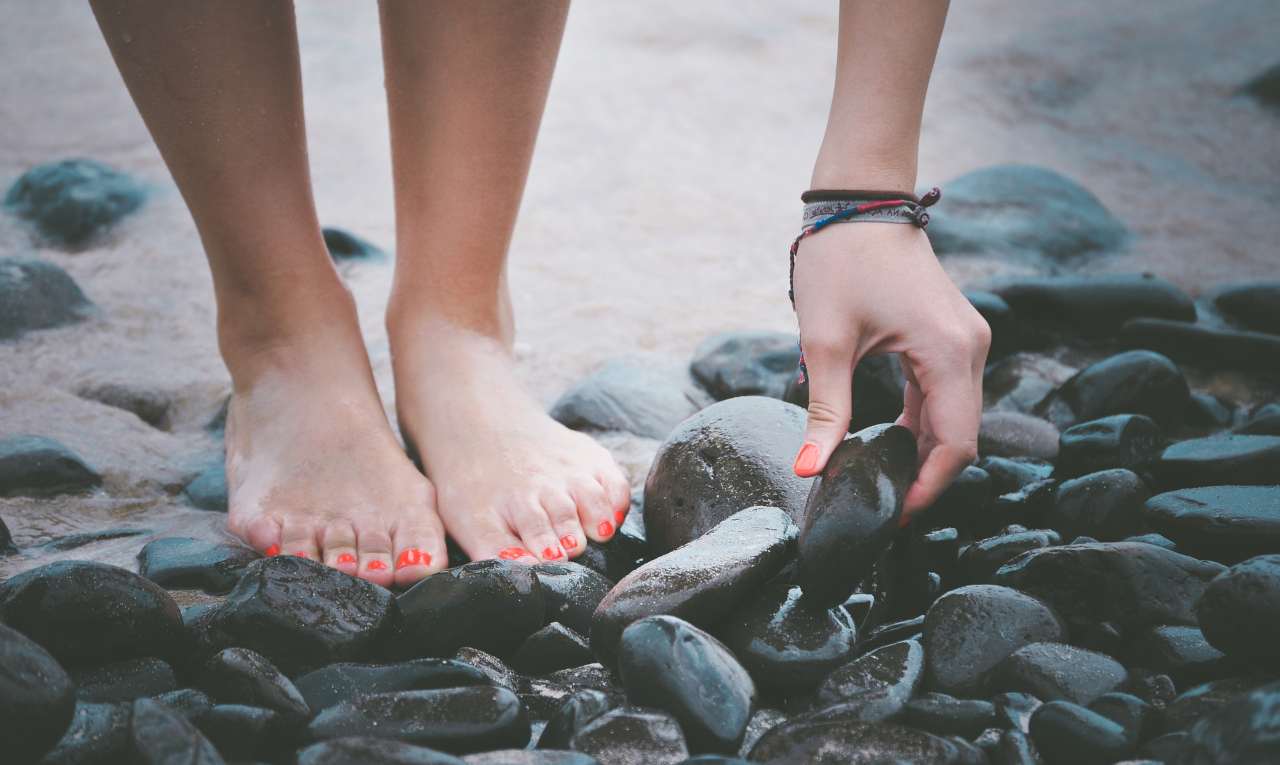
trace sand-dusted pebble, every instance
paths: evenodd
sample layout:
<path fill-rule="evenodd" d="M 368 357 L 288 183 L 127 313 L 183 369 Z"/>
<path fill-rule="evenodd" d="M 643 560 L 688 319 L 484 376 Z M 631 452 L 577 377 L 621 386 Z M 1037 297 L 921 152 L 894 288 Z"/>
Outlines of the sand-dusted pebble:
<path fill-rule="evenodd" d="M 619 669 L 628 698 L 634 703 L 665 709 L 677 719 L 692 751 L 735 752 L 741 742 L 755 702 L 756 690 L 751 677 L 728 649 L 711 635 L 681 619 L 669 616 L 651 616 L 632 623 L 623 633 L 619 648 Z"/>
<path fill-rule="evenodd" d="M 42 647 L 19 632 L 0 623 L 0 741 L 4 742 L 4 755 L 18 762 L 33 761 L 56 744 L 71 723 L 76 704 L 74 685 L 61 665 Z"/>
<path fill-rule="evenodd" d="M 759 597 L 736 610 L 716 632 L 750 672 L 758 685 L 782 692 L 800 692 L 812 689 L 835 668 L 852 658 L 856 642 L 854 620 L 843 607 L 830 608 L 816 607 L 807 602 L 798 586 L 778 579 L 765 586 Z"/>
<path fill-rule="evenodd" d="M 323 240 L 330 256 L 334 261 L 367 260 L 385 257 L 386 253 L 375 244 L 344 229 L 336 227 L 322 227 L 322 234 Z"/>
<path fill-rule="evenodd" d="M 590 641 L 596 655 L 611 662 L 624 629 L 631 623 L 648 616 L 667 614 L 685 619 L 696 625 L 710 626 L 726 616 L 757 592 L 758 588 L 775 575 L 791 556 L 798 529 L 786 513 L 774 507 L 749 507 L 721 522 L 704 535 L 680 548 L 648 562 L 621 580 L 600 603 L 593 617 Z"/>
<path fill-rule="evenodd" d="M 573 751 L 508 749 L 470 754 L 462 758 L 465 765 L 599 765 L 599 760 L 586 754 Z"/>
<path fill-rule="evenodd" d="M 521 675 L 498 657 L 480 650 L 469 647 L 462 647 L 453 656 L 454 661 L 470 665 L 488 678 L 489 683 L 513 690 L 518 690 L 522 681 Z"/>
<path fill-rule="evenodd" d="M 491 680 L 484 672 L 470 664 L 450 659 L 427 658 L 397 663 L 375 664 L 336 663 L 317 669 L 295 678 L 293 682 L 303 699 L 313 711 L 318 711 L 358 694 L 382 693 L 406 690 L 421 690 L 491 684 Z"/>
<path fill-rule="evenodd" d="M 1231 330 L 1207 324 L 1155 319 L 1134 319 L 1125 323 L 1119 333 L 1119 342 L 1124 347 L 1148 349 L 1162 353 L 1177 361 L 1199 368 L 1218 370 L 1231 370 L 1267 374 L 1275 370 L 1275 358 L 1280 358 L 1280 335 L 1267 333 Z"/>
<path fill-rule="evenodd" d="M 594 757 L 603 765 L 675 765 L 688 758 L 689 752 L 680 725 L 672 715 L 657 709 L 629 706 L 610 710 L 596 717 L 575 733 L 571 740 L 571 748 Z"/>
<path fill-rule="evenodd" d="M 1043 760 L 1028 734 L 1019 730 L 998 731 L 998 737 L 994 745 L 988 750 L 988 761 L 1002 765 L 1042 765 Z"/>
<path fill-rule="evenodd" d="M 242 544 L 184 537 L 167 537 L 151 540 L 138 552 L 139 574 L 168 589 L 185 589 L 198 588 L 212 594 L 226 593 L 233 588 L 248 565 L 263 556 Z"/>
<path fill-rule="evenodd" d="M 1123 246 L 1129 237 L 1126 227 L 1087 189 L 1068 177 L 1045 167 L 1019 164 L 1002 164 L 974 170 L 946 183 L 945 202 L 930 211 L 932 218 L 927 232 L 937 254 L 985 254 L 1027 256 L 1057 263 L 1075 262 L 1094 254 L 1113 251 Z M 996 290 L 1021 316 L 1022 308 L 1000 290 Z"/>
<path fill-rule="evenodd" d="M 912 639 L 884 646 L 865 654 L 833 671 L 818 688 L 815 695 L 817 704 L 822 707 L 841 706 L 840 718 L 872 722 L 888 719 L 898 714 L 921 686 L 925 670 L 925 651 L 919 640 Z"/>
<path fill-rule="evenodd" d="M 741 396 L 716 403 L 683 422 L 658 449 L 645 482 L 644 511 L 648 542 L 654 554 L 666 553 L 697 538 L 734 513 L 751 506 L 771 506 L 780 508 L 795 518 L 801 517 L 810 481 L 795 476 L 792 463 L 801 444 L 806 417 L 804 409 L 763 396 Z"/>
<path fill-rule="evenodd" d="M 1211 581 L 1196 605 L 1196 618 L 1205 638 L 1211 645 L 1234 659 L 1258 662 L 1280 668 L 1275 646 L 1280 645 L 1280 554 L 1260 556 L 1238 563 Z"/>
<path fill-rule="evenodd" d="M 582 635 L 556 622 L 552 622 L 530 635 L 519 647 L 512 658 L 512 665 L 522 672 L 538 675 L 545 674 L 562 669 L 580 666 L 591 661 L 593 657 L 590 646 Z"/>
<path fill-rule="evenodd" d="M 1224 286 L 1215 291 L 1213 298 L 1213 306 L 1226 317 L 1235 323 L 1246 329 L 1280 335 L 1280 281 L 1255 281 Z"/>
<path fill-rule="evenodd" d="M 1024 552 L 1049 546 L 1054 543 L 1056 535 L 1052 532 L 1033 530 L 1000 535 L 983 539 L 968 545 L 959 557 L 959 567 L 966 581 L 972 583 L 987 583 L 1001 566 Z"/>
<path fill-rule="evenodd" d="M 221 650 L 207 662 L 202 673 L 201 687 L 219 704 L 238 704 L 272 709 L 287 717 L 305 719 L 311 717 L 311 710 L 296 686 L 262 655 L 247 649 L 234 647 Z"/>
<path fill-rule="evenodd" d="M 741 396 L 757 395 L 778 398 L 782 397 L 788 383 L 797 373 L 799 360 L 799 343 L 795 334 L 764 331 L 742 331 L 717 334 L 705 339 L 695 351 L 690 367 L 693 377 L 700 383 L 718 400 Z"/>
<path fill-rule="evenodd" d="M 712 403 L 713 399 L 693 382 L 685 370 L 643 358 L 623 358 L 612 360 L 565 391 L 551 406 L 549 412 L 553 419 L 575 430 L 623 431 L 647 438 L 663 439 L 682 421 Z"/>
<path fill-rule="evenodd" d="M 992 692 L 1019 692 L 1031 694 L 1044 701 L 1064 700 L 1087 705 L 1101 695 L 1122 688 L 1127 678 L 1127 671 L 1123 665 L 1106 655 L 1062 643 L 1036 642 L 1025 646 L 1012 653 L 993 668 L 987 677 L 987 685 Z"/>
<path fill-rule="evenodd" d="M 1173 443 L 1163 451 L 1153 468 L 1163 488 L 1176 488 L 1230 485 L 1274 485 L 1280 472 L 1280 436 L 1222 434 Z"/>
<path fill-rule="evenodd" d="M 1119 414 L 1079 423 L 1068 428 L 1062 433 L 1055 475 L 1059 477 L 1072 477 L 1113 468 L 1125 468 L 1137 471 L 1144 471 L 1158 459 L 1165 446 L 1163 435 L 1155 421 L 1143 415 Z"/>
<path fill-rule="evenodd" d="M 858 639 L 858 649 L 861 653 L 865 653 L 887 645 L 918 637 L 924 631 L 925 613 L 914 617 L 878 625 L 868 631 Z"/>
<path fill-rule="evenodd" d="M 135 762 L 141 765 L 169 765 L 173 763 L 190 763 L 194 765 L 222 765 L 224 760 L 212 743 L 182 715 L 164 705 L 149 699 L 139 699 L 133 702 L 129 726 L 129 733 Z"/>
<path fill-rule="evenodd" d="M 691 757 L 679 764 L 682 765 L 753 765 L 750 762 L 739 757 L 733 756 L 713 754 L 704 754 Z"/>
<path fill-rule="evenodd" d="M 395 740 L 382 738 L 353 736 L 316 743 L 297 751 L 297 765 L 465 765 L 466 760 L 444 752 Z"/>
<path fill-rule="evenodd" d="M 194 719 L 213 708 L 214 704 L 211 698 L 203 691 L 193 688 L 181 688 L 176 690 L 170 691 L 152 696 L 153 700 L 166 705 L 183 715 L 189 719 Z"/>
<path fill-rule="evenodd" d="M 1048 505 L 1044 514 L 1044 524 L 1068 540 L 1085 535 L 1104 541 L 1121 541 L 1143 529 L 1143 505 L 1151 493 L 1145 482 L 1132 470 L 1117 468 L 1095 472 L 1062 482 L 1056 487 L 1052 504 Z"/>
<path fill-rule="evenodd" d="M 189 503 L 198 509 L 214 512 L 228 512 L 228 491 L 224 460 L 220 455 L 215 458 L 184 487 L 183 493 Z"/>
<path fill-rule="evenodd" d="M 9 187 L 4 199 L 4 206 L 10 213 L 32 225 L 41 238 L 62 249 L 77 250 L 91 243 L 97 236 L 113 227 L 118 221 L 141 207 L 147 196 L 147 188 L 126 173 L 91 159 L 74 158 L 38 165 L 26 171 Z"/>
<path fill-rule="evenodd" d="M 589 634 L 592 616 L 599 603 L 614 585 L 612 581 L 596 571 L 574 562 L 543 562 L 532 567 L 543 593 L 546 623 L 557 622 L 584 635 Z"/>
<path fill-rule="evenodd" d="M 1237 433 L 1253 435 L 1267 435 L 1280 436 L 1280 402 L 1271 402 L 1258 407 L 1250 413 L 1245 422 L 1235 429 Z"/>
<path fill-rule="evenodd" d="M 170 426 L 171 397 L 165 392 L 140 385 L 111 381 L 85 383 L 75 390 L 77 396 L 132 413 L 148 425 L 161 430 L 168 430 Z"/>
<path fill-rule="evenodd" d="M 1164 710 L 1178 695 L 1172 679 L 1168 675 L 1143 668 L 1130 666 L 1129 678 L 1123 691 L 1139 697 L 1157 710 Z"/>
<path fill-rule="evenodd" d="M 130 737 L 130 721 L 133 707 L 128 703 L 118 702 L 114 703 L 77 703 L 70 724 L 55 746 L 40 761 L 41 765 L 92 765 L 129 762 L 133 755 Z"/>
<path fill-rule="evenodd" d="M 389 591 L 311 560 L 292 556 L 276 556 L 253 562 L 223 603 L 202 619 L 205 628 L 199 632 L 203 649 L 213 653 L 226 647 L 244 647 L 260 653 L 287 674 L 294 674 L 335 662 L 373 659 L 387 626 L 394 620 L 394 599 Z"/>
<path fill-rule="evenodd" d="M 232 761 L 279 761 L 292 751 L 301 735 L 300 721 L 266 708 L 234 704 L 219 704 L 193 718 L 192 722 L 214 745 L 225 758 Z"/>
<path fill-rule="evenodd" d="M 621 705 L 621 700 L 605 692 L 594 689 L 583 688 L 575 691 L 565 699 L 547 722 L 538 739 L 537 747 L 549 749 L 563 749 L 569 746 L 573 736 L 589 722 L 604 713 Z"/>
<path fill-rule="evenodd" d="M 0 584 L 0 620 L 39 643 L 65 665 L 89 665 L 124 659 L 154 656 L 166 657 L 181 647 L 183 628 L 178 608 L 168 593 L 153 583 L 123 568 L 85 561 L 60 561 L 23 572 Z"/>
<path fill-rule="evenodd" d="M 738 755 L 743 758 L 747 757 L 758 740 L 771 729 L 787 721 L 788 717 L 785 713 L 778 709 L 770 707 L 761 707 L 754 712 L 748 723 L 746 732 L 739 750 Z"/>
<path fill-rule="evenodd" d="M 129 659 L 100 666 L 74 674 L 77 700 L 85 702 L 130 702 L 138 698 L 154 696 L 177 690 L 178 686 L 173 667 L 167 662 L 157 658 Z"/>
<path fill-rule="evenodd" d="M 1031 694 L 1018 692 L 995 693 L 991 698 L 996 724 L 1004 728 L 1020 731 L 1025 734 L 1029 732 L 1030 717 L 1041 706 L 1043 702 Z"/>
<path fill-rule="evenodd" d="M 940 765 L 960 765 L 960 750 L 951 741 L 914 729 L 890 723 L 868 723 L 854 720 L 802 721 L 784 723 L 768 731 L 757 743 L 748 756 L 749 761 L 763 765 L 791 765 L 796 762 L 811 765 L 867 765 L 890 762 L 930 763 Z"/>
<path fill-rule="evenodd" d="M 1131 749 L 1136 749 L 1139 742 L 1145 738 L 1148 730 L 1154 721 L 1156 711 L 1148 702 L 1131 694 L 1123 692 L 1110 692 L 1098 697 L 1087 707 L 1092 711 L 1106 717 L 1121 726 L 1131 744 Z"/>
<path fill-rule="evenodd" d="M 906 491 L 914 477 L 916 465 L 916 442 L 910 430 L 896 425 L 878 425 L 863 430 L 847 438 L 837 446 L 820 475 L 814 479 L 802 518 L 797 546 L 797 580 L 803 589 L 805 598 L 821 606 L 834 607 L 844 602 L 871 569 L 897 532 Z"/>
<path fill-rule="evenodd" d="M 1129 641 L 1128 654 L 1134 664 L 1167 674 L 1173 678 L 1178 687 L 1188 687 L 1229 675 L 1240 662 L 1233 662 L 1221 651 L 1209 644 L 1198 627 L 1190 625 L 1161 625 L 1144 630 L 1134 635 Z"/>
<path fill-rule="evenodd" d="M 556 671 L 547 675 L 548 679 L 574 689 L 590 688 L 610 694 L 619 694 L 623 692 L 619 680 L 613 672 L 597 662 L 573 668 Z"/>
<path fill-rule="evenodd" d="M 1057 427 L 1041 418 L 1015 411 L 989 411 L 982 414 L 978 443 L 979 454 L 1008 457 L 1027 457 L 1046 460 L 1053 460 L 1058 457 L 1060 433 Z"/>
<path fill-rule="evenodd" d="M 1181 551 L 1199 557 L 1230 564 L 1263 554 L 1280 552 L 1280 486 L 1223 485 L 1180 489 L 1156 495 L 1145 502 L 1144 519 L 1151 528 L 1173 540 Z"/>
<path fill-rule="evenodd" d="M 78 455 L 62 444 L 52 439 L 33 435 L 19 435 L 0 439 L 0 497 L 42 497 L 85 492 L 102 485 L 102 477 Z"/>
<path fill-rule="evenodd" d="M 1074 425 L 1116 414 L 1141 414 L 1149 417 L 1164 429 L 1173 428 L 1180 424 L 1185 414 L 1189 398 L 1189 388 L 1181 370 L 1167 357 L 1151 351 L 1135 350 L 1111 356 L 1085 368 L 1049 395 L 1036 406 L 1035 414 L 1042 416 L 1064 430 Z"/>
<path fill-rule="evenodd" d="M 1018 589 L 1042 599 L 1070 623 L 1109 621 L 1127 627 L 1139 627 L 1157 624 L 1190 624 L 1195 622 L 1193 608 L 1210 580 L 1226 569 L 1219 564 L 1203 561 L 1152 545 L 1132 542 L 1103 542 L 1055 546 L 1027 552 L 999 569 L 994 578 L 997 583 Z"/>
<path fill-rule="evenodd" d="M 526 676 L 522 675 L 518 677 L 517 696 L 525 706 L 530 719 L 534 737 L 540 732 L 541 728 L 578 689 L 550 679 L 545 676 Z"/>
<path fill-rule="evenodd" d="M 980 692 L 985 674 L 1019 648 L 1034 642 L 1063 640 L 1066 636 L 1065 629 L 1059 618 L 1046 604 L 1035 598 L 1007 587 L 981 584 L 959 588 L 942 595 L 931 607 L 925 617 L 923 643 L 925 651 L 928 688 L 959 696 L 971 696 Z"/>
<path fill-rule="evenodd" d="M 460 688 L 396 692 L 359 695 L 323 710 L 307 726 L 308 735 L 314 740 L 324 740 L 349 736 L 371 736 L 391 738 L 455 753 L 524 746 L 529 741 L 530 729 L 526 709 L 514 693 L 504 688 L 489 686 L 472 686 Z"/>
<path fill-rule="evenodd" d="M 991 701 L 980 699 L 960 699 L 941 693 L 929 692 L 910 700 L 904 708 L 903 721 L 908 725 L 939 735 L 958 735 L 973 739 L 996 722 L 994 706 Z"/>
<path fill-rule="evenodd" d="M 93 313 L 94 307 L 73 279 L 61 268 L 45 261 L 22 257 L 0 257 L 0 341 L 14 339 L 30 331 L 64 326 L 86 318 Z"/>
<path fill-rule="evenodd" d="M 470 563 L 426 577 L 396 599 L 401 616 L 394 642 L 396 652 L 405 657 L 448 656 L 464 645 L 501 655 L 514 651 L 525 639 L 544 625 L 545 608 L 541 586 L 530 566 L 504 561 L 488 560 Z"/>
<path fill-rule="evenodd" d="M 1133 752 L 1133 744 L 1122 726 L 1110 719 L 1077 704 L 1065 701 L 1050 701 L 1041 706 L 1033 715 L 1031 721 L 1031 736 L 1038 750 L 1050 765 L 1107 765 L 1123 759 Z"/>
<path fill-rule="evenodd" d="M 1228 763 L 1244 765 L 1261 765 L 1280 761 L 1280 682 L 1274 682 L 1253 690 L 1231 701 L 1198 722 L 1191 728 L 1179 762 L 1191 764 L 1204 763 Z"/>

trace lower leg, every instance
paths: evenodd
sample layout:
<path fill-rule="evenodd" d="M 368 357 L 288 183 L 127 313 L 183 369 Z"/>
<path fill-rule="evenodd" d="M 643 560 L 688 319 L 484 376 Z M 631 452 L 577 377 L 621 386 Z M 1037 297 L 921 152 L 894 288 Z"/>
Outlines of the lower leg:
<path fill-rule="evenodd" d="M 506 282 L 506 256 L 567 12 L 566 3 L 503 3 L 431 4 L 383 0 L 381 10 L 396 196 L 397 268 L 388 318 L 401 428 L 417 449 L 437 489 L 440 512 L 451 535 L 472 557 L 553 558 L 581 554 L 587 538 L 603 540 L 612 536 L 630 498 L 626 479 L 602 446 L 549 420 L 540 404 L 515 384 L 511 344 L 514 331 Z"/>
<path fill-rule="evenodd" d="M 320 233 L 309 181 L 298 54 L 292 7 L 289 2 L 94 1 L 93 9 L 125 81 L 194 218 L 209 260 L 217 298 L 219 343 L 234 385 L 227 435 L 230 527 L 260 549 L 307 555 L 385 583 L 392 582 L 392 528 L 413 526 L 421 530 L 420 544 L 444 563 L 442 535 L 430 506 L 430 487 L 401 452 L 378 401 L 351 299 L 328 258 Z"/>

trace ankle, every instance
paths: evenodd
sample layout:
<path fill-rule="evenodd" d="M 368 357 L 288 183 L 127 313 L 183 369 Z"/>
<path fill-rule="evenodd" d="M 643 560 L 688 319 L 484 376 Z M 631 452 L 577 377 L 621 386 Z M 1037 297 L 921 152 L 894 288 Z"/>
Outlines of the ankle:
<path fill-rule="evenodd" d="M 514 320 L 509 298 L 504 291 L 495 298 L 470 300 L 419 293 L 411 295 L 400 289 L 394 289 L 387 305 L 385 324 L 391 343 L 407 342 L 434 337 L 465 334 L 492 341 L 509 350 L 513 349 L 515 331 Z"/>

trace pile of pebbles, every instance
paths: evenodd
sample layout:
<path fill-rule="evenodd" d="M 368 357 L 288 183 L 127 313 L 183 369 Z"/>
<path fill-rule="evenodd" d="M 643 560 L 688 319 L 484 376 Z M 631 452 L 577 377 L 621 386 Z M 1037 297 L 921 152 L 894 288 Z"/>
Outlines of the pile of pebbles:
<path fill-rule="evenodd" d="M 618 536 L 572 561 L 526 565 L 451 557 L 451 568 L 396 593 L 298 557 L 265 557 L 233 541 L 165 537 L 144 544 L 136 571 L 87 560 L 58 560 L 0 581 L 0 761 L 17 763 L 184 763 L 642 765 L 689 763 L 1194 764 L 1280 761 L 1280 283 L 1223 286 L 1197 302 L 1159 278 L 1125 276 L 1020 278 L 968 294 L 995 331 L 978 458 L 933 506 L 903 529 L 900 504 L 917 467 L 916 440 L 894 422 L 902 407 L 902 372 L 894 356 L 869 358 L 855 372 L 853 431 L 818 478 L 798 479 L 790 467 L 803 435 L 807 391 L 796 380 L 796 337 L 776 332 L 732 333 L 709 338 L 686 369 L 619 359 L 573 387 L 551 408 L 554 416 L 576 429 L 622 431 L 660 443 L 643 488 Z M 100 491 L 101 478 L 81 459 L 50 439 L 18 436 L 0 440 L 0 497 Z M 15 549 L 0 521 L 0 555 Z"/>

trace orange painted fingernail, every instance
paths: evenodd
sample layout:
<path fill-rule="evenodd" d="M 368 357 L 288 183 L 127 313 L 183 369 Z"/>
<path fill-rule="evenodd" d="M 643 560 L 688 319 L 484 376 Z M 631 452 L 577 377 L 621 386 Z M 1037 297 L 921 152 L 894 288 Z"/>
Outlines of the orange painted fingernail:
<path fill-rule="evenodd" d="M 350 553 L 342 553 L 337 557 L 336 562 L 339 564 L 352 564 L 356 562 L 356 557 Z"/>
<path fill-rule="evenodd" d="M 614 518 L 617 525 L 621 526 L 625 519 L 626 515 L 624 511 L 619 510 L 614 512 Z"/>
<path fill-rule="evenodd" d="M 808 442 L 803 445 L 796 458 L 794 465 L 794 472 L 801 477 L 810 477 L 816 474 L 819 455 L 819 449 L 818 445 L 812 442 Z"/>
<path fill-rule="evenodd" d="M 579 545 L 576 539 L 571 533 L 560 538 L 561 545 L 566 549 L 574 549 Z"/>
<path fill-rule="evenodd" d="M 387 568 L 387 564 L 381 560 L 376 559 L 368 562 L 366 566 L 366 570 L 384 570 Z"/>
<path fill-rule="evenodd" d="M 506 548 L 498 553 L 498 558 L 505 560 L 513 560 L 532 555 L 525 548 L 516 547 Z"/>
<path fill-rule="evenodd" d="M 280 552 L 280 548 L 278 544 L 271 544 L 265 551 L 266 556 L 277 556 Z"/>
<path fill-rule="evenodd" d="M 608 521 L 602 521 L 598 526 L 598 533 L 602 536 L 606 537 L 611 536 L 614 532 L 614 525 Z"/>

